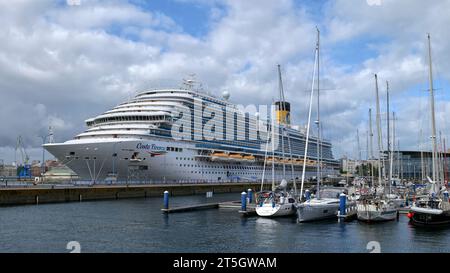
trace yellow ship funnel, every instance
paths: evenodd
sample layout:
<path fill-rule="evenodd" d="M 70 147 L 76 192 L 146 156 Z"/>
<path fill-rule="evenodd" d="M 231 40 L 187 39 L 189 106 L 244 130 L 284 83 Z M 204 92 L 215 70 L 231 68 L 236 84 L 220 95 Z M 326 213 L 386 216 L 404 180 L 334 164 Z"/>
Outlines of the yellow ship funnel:
<path fill-rule="evenodd" d="M 285 101 L 278 101 L 276 102 L 275 103 L 275 109 L 276 119 L 278 123 L 279 124 L 290 125 L 290 103 Z"/>

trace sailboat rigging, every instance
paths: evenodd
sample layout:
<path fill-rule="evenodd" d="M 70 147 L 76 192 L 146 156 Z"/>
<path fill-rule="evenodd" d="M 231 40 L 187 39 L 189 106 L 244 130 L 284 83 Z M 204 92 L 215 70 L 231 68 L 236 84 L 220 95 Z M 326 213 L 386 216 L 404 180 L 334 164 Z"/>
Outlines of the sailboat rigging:
<path fill-rule="evenodd" d="M 427 177 L 431 185 L 431 189 L 428 195 L 415 201 L 412 206 L 408 215 L 412 224 L 416 226 L 435 226 L 450 225 L 450 211 L 449 194 L 439 174 L 440 165 L 437 161 L 437 150 L 436 129 L 433 82 L 431 46 L 431 38 L 429 33 L 428 35 L 428 46 L 429 68 L 429 92 L 431 116 L 432 142 L 432 178 Z"/>
<path fill-rule="evenodd" d="M 260 216 L 266 217 L 287 216 L 295 214 L 296 192 L 296 188 L 295 179 L 293 179 L 294 193 L 289 192 L 287 189 L 288 183 L 286 179 L 286 173 L 284 145 L 284 139 L 285 135 L 284 130 L 284 126 L 275 126 L 275 117 L 272 118 L 271 133 L 271 149 L 272 155 L 271 159 L 272 167 L 272 191 L 263 191 L 263 186 L 268 150 L 268 140 L 266 144 L 266 150 L 265 154 L 263 176 L 261 184 L 261 190 L 258 196 L 257 205 L 255 209 L 257 214 Z M 281 75 L 281 70 L 280 65 L 278 65 L 279 87 L 279 101 L 274 103 L 275 107 L 277 107 L 277 117 L 279 125 L 289 125 L 289 117 L 285 115 L 289 110 L 290 105 L 285 101 Z M 281 136 L 281 148 L 283 173 L 283 177 L 279 186 L 275 186 L 275 138 Z M 292 163 L 292 151 L 290 145 L 290 140 L 288 135 L 288 141 L 291 165 Z M 294 177 L 294 169 L 292 165 L 292 177 Z M 278 136 L 275 136 L 275 130 L 279 133 Z"/>
<path fill-rule="evenodd" d="M 320 107 L 320 99 L 319 95 L 320 86 L 317 82 L 317 119 L 315 123 L 317 124 L 317 138 L 316 161 L 317 174 L 316 178 L 317 182 L 316 189 L 316 194 L 314 198 L 310 198 L 309 194 L 305 202 L 297 204 L 297 222 L 305 222 L 333 218 L 337 216 L 337 212 L 339 208 L 339 196 L 342 192 L 342 188 L 325 188 L 321 189 L 320 185 L 321 179 L 321 140 Z M 317 81 L 319 82 L 320 76 L 319 78 L 320 68 L 319 64 L 320 56 L 320 32 L 317 28 L 317 40 L 315 54 L 315 58 L 311 91 L 308 118 L 307 134 L 306 138 L 308 139 L 309 135 L 313 101 L 314 91 L 314 82 L 316 73 L 317 71 Z M 301 194 L 303 193 L 305 169 L 306 163 L 304 162 L 302 175 L 301 190 Z M 305 162 L 308 150 L 308 142 L 307 140 L 305 150 Z"/>

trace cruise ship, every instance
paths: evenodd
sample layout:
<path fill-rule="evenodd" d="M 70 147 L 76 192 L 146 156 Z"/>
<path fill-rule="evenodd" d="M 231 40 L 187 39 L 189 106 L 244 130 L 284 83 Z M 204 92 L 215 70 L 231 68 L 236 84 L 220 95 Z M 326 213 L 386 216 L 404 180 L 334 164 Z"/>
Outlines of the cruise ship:
<path fill-rule="evenodd" d="M 195 87 L 190 83 L 174 89 L 155 89 L 139 93 L 133 98 L 96 117 L 86 120 L 87 130 L 64 143 L 49 143 L 44 145 L 45 149 L 76 173 L 82 179 L 88 181 L 134 181 L 160 183 L 260 181 L 264 175 L 266 180 L 272 180 L 272 164 L 274 168 L 274 177 L 278 180 L 285 179 L 289 180 L 301 178 L 304 160 L 307 167 L 306 177 L 315 176 L 318 158 L 320 163 L 323 175 L 334 175 L 338 173 L 339 163 L 333 158 L 331 142 L 323 140 L 318 142 L 314 136 L 310 136 L 307 157 L 304 159 L 305 138 L 305 130 L 290 124 L 290 104 L 284 100 L 273 103 L 274 118 L 258 113 L 246 112 L 231 102 L 229 94 L 225 91 L 220 98 Z M 322 155 L 318 156 L 317 142 Z"/>

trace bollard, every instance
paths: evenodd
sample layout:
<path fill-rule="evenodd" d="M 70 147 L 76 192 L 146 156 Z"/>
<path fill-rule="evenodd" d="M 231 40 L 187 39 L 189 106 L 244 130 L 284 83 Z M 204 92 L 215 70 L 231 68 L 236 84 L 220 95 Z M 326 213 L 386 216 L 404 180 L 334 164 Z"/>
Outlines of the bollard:
<path fill-rule="evenodd" d="M 170 192 L 166 191 L 164 193 L 164 209 L 169 209 L 169 193 Z"/>
<path fill-rule="evenodd" d="M 251 204 L 253 200 L 253 198 L 252 189 L 248 189 L 248 203 Z"/>
<path fill-rule="evenodd" d="M 305 196 L 307 201 L 311 199 L 310 198 L 311 194 L 309 190 L 306 190 L 305 192 Z"/>
<path fill-rule="evenodd" d="M 241 195 L 241 211 L 246 211 L 247 209 L 247 194 L 246 192 L 242 192 Z"/>
<path fill-rule="evenodd" d="M 340 196 L 339 201 L 340 199 L 339 208 L 339 215 L 341 216 L 346 215 L 346 200 L 347 196 L 343 193 L 341 193 Z"/>
<path fill-rule="evenodd" d="M 444 191 L 444 192 L 443 194 L 445 199 L 448 203 L 449 199 L 449 192 L 448 191 Z"/>

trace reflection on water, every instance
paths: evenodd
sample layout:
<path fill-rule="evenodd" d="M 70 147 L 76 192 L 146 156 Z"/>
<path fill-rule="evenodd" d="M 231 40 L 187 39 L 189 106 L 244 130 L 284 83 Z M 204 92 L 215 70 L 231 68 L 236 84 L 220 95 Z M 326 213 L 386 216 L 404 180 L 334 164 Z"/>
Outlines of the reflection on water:
<path fill-rule="evenodd" d="M 0 252 L 67 252 L 66 246 L 69 241 L 79 241 L 83 252 L 249 252 L 369 252 L 366 247 L 370 241 L 380 242 L 381 252 L 450 252 L 450 228 L 428 230 L 409 226 L 407 216 L 401 215 L 400 220 L 381 224 L 367 224 L 356 221 L 340 223 L 336 220 L 297 224 L 295 218 L 277 218 L 243 217 L 234 209 L 216 209 L 170 214 L 161 213 L 162 198 L 150 198 L 146 199 L 136 199 L 10 207 L 0 208 Z M 216 194 L 211 200 L 203 195 L 187 197 L 171 197 L 170 206 L 200 203 L 239 200 L 240 194 Z"/>

